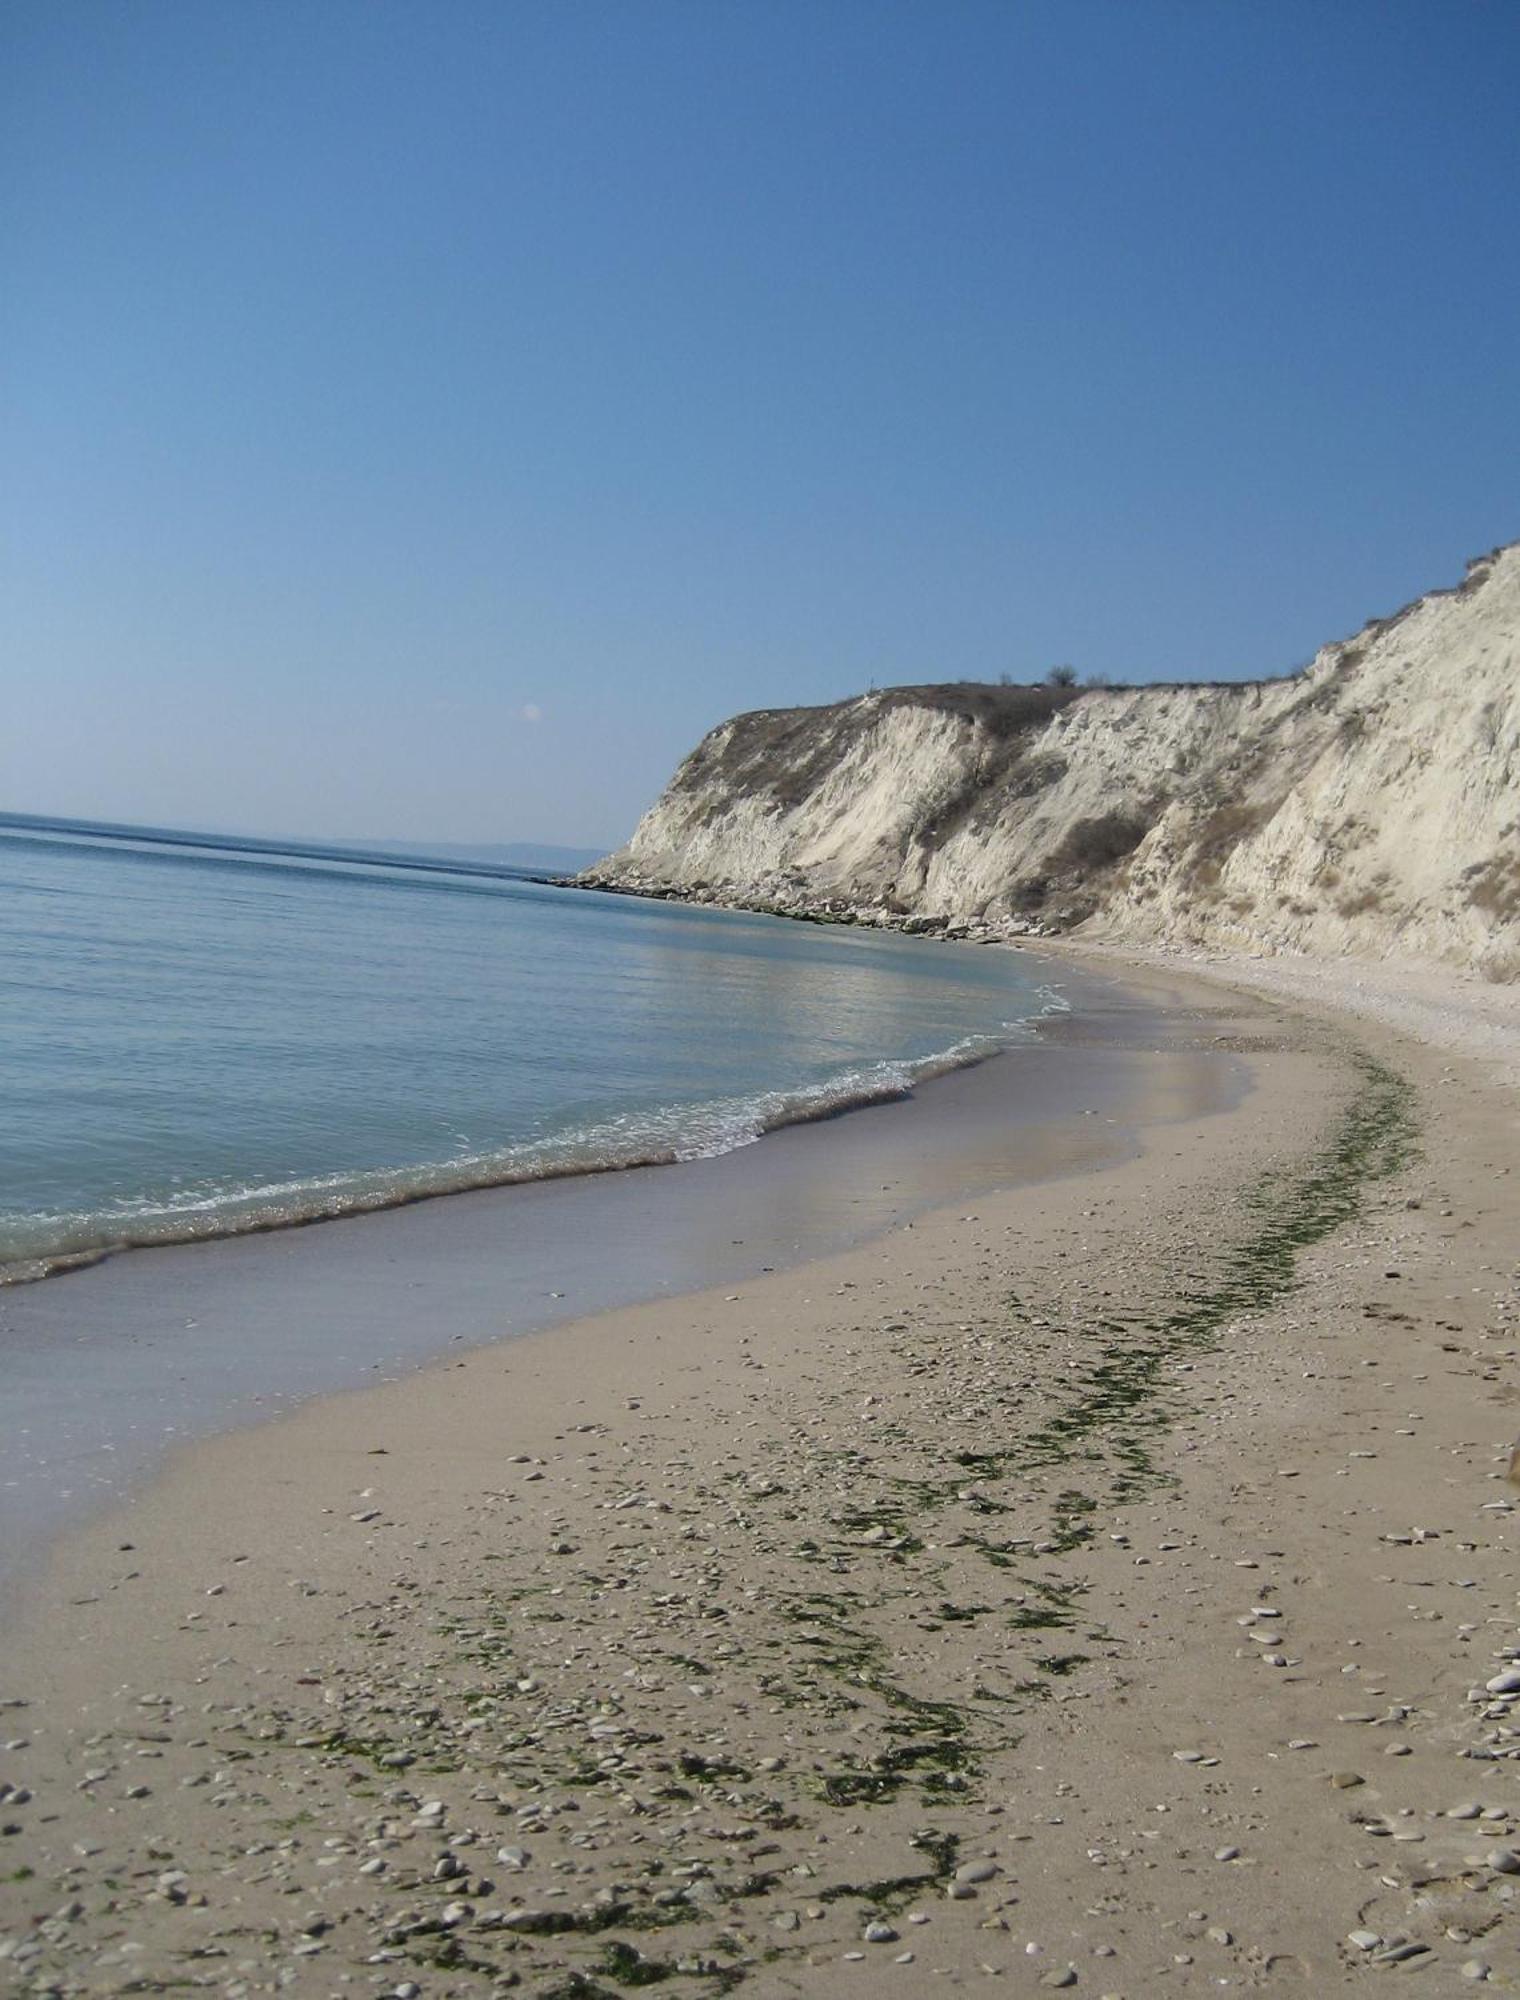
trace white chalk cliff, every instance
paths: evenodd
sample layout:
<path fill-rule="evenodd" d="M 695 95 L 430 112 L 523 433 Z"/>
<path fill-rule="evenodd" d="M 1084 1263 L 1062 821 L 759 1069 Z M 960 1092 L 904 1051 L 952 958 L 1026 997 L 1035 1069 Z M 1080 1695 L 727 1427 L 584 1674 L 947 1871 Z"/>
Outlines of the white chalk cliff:
<path fill-rule="evenodd" d="M 582 879 L 646 893 L 997 936 L 1070 930 L 1122 940 L 1231 949 L 1441 956 L 1502 980 L 1520 977 L 1520 543 L 1470 563 L 1465 580 L 1324 648 L 1301 674 L 1270 682 L 1071 690 L 961 684 L 886 689 L 826 707 L 755 712 L 720 725 L 687 758 L 626 845 Z"/>

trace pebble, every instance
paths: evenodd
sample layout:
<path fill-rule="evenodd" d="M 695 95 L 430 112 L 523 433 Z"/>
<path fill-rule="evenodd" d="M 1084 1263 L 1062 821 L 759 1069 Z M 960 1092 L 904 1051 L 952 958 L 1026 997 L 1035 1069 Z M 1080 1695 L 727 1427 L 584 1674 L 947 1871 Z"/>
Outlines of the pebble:
<path fill-rule="evenodd" d="M 1510 1875 L 1520 1875 L 1520 1853 L 1511 1848 L 1496 1848 L 1490 1852 L 1487 1858 L 1489 1867 L 1500 1873 Z"/>
<path fill-rule="evenodd" d="M 877 1944 L 896 1942 L 900 1934 L 888 1923 L 878 1920 L 870 1923 L 866 1926 L 863 1934 L 865 1942 Z"/>

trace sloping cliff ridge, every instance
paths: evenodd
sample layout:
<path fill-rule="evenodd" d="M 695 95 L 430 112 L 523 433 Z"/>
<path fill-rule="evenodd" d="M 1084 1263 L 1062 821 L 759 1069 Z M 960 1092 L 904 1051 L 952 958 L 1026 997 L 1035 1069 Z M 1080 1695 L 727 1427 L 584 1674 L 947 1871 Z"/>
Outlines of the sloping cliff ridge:
<path fill-rule="evenodd" d="M 1322 649 L 1302 673 L 1273 682 L 1072 689 L 955 684 L 886 689 L 825 707 L 752 712 L 718 726 L 683 763 L 626 846 L 580 878 L 590 886 L 991 938 L 1070 931 L 1125 941 L 1223 949 L 1440 956 L 1499 979 L 1520 979 L 1520 543 L 1469 563 L 1465 579 Z"/>

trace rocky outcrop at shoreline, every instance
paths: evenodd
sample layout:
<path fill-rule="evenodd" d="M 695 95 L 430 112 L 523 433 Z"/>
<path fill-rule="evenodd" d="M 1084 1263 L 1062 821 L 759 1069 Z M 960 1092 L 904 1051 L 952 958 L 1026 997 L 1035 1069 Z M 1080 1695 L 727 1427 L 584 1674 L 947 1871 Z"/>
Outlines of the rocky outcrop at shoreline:
<path fill-rule="evenodd" d="M 846 897 L 812 896 L 783 879 L 771 878 L 756 883 L 750 892 L 741 895 L 705 884 L 689 886 L 666 883 L 632 874 L 618 876 L 593 870 L 559 886 L 576 886 L 649 899 L 723 908 L 734 908 L 806 922 L 893 931 L 903 935 L 936 938 L 959 942 L 1006 943 L 1055 935 L 1055 929 L 1025 917 L 958 919 L 939 913 L 908 914 L 877 902 L 857 902 Z"/>
<path fill-rule="evenodd" d="M 587 886 L 848 923 L 998 941 L 1073 932 L 1135 944 L 1378 956 L 1394 950 L 1453 961 L 1499 981 L 1520 977 L 1520 543 L 1471 562 L 1460 586 L 1431 594 L 1321 650 L 1302 673 L 1269 682 L 1086 688 L 948 684 L 885 689 L 821 708 L 753 712 L 720 725 L 687 758 L 625 847 L 576 880 Z"/>

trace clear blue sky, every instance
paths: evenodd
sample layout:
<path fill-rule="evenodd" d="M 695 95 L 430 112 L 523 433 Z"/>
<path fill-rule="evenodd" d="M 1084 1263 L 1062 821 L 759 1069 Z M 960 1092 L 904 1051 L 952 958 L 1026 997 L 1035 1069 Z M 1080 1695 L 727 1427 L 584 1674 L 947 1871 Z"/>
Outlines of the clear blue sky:
<path fill-rule="evenodd" d="M 891 680 L 1039 675 L 1053 662 L 1135 679 L 1271 673 L 1426 588 L 1456 581 L 1463 558 L 1520 533 L 1520 16 L 1512 0 L 1050 0 L 519 0 L 129 0 L 10 0 L 0 25 L 1 806 L 319 835 L 616 841 L 701 731 L 736 709 L 830 699 Z"/>

